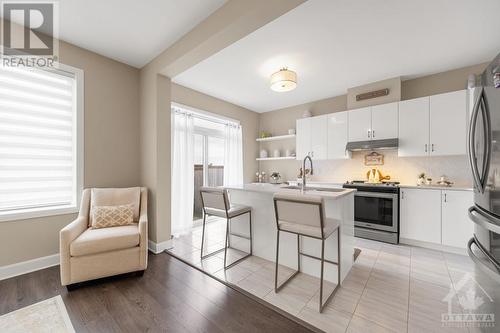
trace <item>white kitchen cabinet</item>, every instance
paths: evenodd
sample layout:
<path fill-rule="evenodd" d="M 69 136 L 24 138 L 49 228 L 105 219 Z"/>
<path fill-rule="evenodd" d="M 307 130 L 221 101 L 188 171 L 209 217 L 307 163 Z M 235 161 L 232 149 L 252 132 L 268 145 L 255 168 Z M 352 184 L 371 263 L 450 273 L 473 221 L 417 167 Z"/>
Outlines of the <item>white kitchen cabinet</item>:
<path fill-rule="evenodd" d="M 467 121 L 467 92 L 463 90 L 453 92 L 430 96 L 430 156 L 457 155 L 466 155 Z"/>
<path fill-rule="evenodd" d="M 410 156 L 433 156 L 466 155 L 467 123 L 467 90 L 461 90 L 459 91 L 399 102 L 399 144 L 398 155 L 403 157 Z"/>
<path fill-rule="evenodd" d="M 327 156 L 328 159 L 341 159 L 350 158 L 350 152 L 346 151 L 346 147 L 348 140 L 348 112 L 346 111 L 344 112 L 339 112 L 328 115 L 327 121 L 328 125 L 328 142 L 327 147 L 328 151 Z"/>
<path fill-rule="evenodd" d="M 402 238 L 437 244 L 441 244 L 441 190 L 425 189 L 416 189 L 402 188 L 400 198 L 400 237 Z"/>
<path fill-rule="evenodd" d="M 298 119 L 296 122 L 296 156 L 298 160 L 301 160 L 310 153 L 311 149 L 311 125 L 310 118 L 306 118 L 302 119 Z"/>
<path fill-rule="evenodd" d="M 358 141 L 377 140 L 383 139 L 398 138 L 398 103 L 396 102 L 357 109 L 349 111 L 348 116 L 349 131 L 348 132 L 350 142 Z"/>
<path fill-rule="evenodd" d="M 348 129 L 349 141 L 363 141 L 370 140 L 371 136 L 371 107 L 366 107 L 364 108 L 356 109 L 348 111 Z"/>
<path fill-rule="evenodd" d="M 322 116 L 298 119 L 296 125 L 297 129 L 296 134 L 296 159 L 301 160 L 308 155 L 315 159 L 327 159 L 327 145 L 328 137 L 327 126 L 328 128 L 327 119 L 327 115 Z"/>
<path fill-rule="evenodd" d="M 311 158 L 319 160 L 327 159 L 327 155 L 328 151 L 327 147 L 328 139 L 328 115 L 319 116 L 310 118 L 311 146 Z"/>
<path fill-rule="evenodd" d="M 399 103 L 395 102 L 391 103 L 373 106 L 371 112 L 371 139 L 375 140 L 388 139 L 398 138 L 398 104 Z"/>
<path fill-rule="evenodd" d="M 399 102 L 399 143 L 398 156 L 404 157 L 409 156 L 428 156 L 429 152 L 429 96 L 415 99 L 403 101 Z"/>
<path fill-rule="evenodd" d="M 468 241 L 473 236 L 474 230 L 474 225 L 468 216 L 468 208 L 473 205 L 473 191 L 442 190 L 442 244 L 465 249 Z"/>

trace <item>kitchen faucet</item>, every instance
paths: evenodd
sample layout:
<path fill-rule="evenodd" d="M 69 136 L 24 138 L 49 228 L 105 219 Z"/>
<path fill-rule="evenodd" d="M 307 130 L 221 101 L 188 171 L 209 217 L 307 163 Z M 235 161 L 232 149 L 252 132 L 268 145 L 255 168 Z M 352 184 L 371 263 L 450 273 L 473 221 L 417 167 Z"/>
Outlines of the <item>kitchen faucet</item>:
<path fill-rule="evenodd" d="M 305 191 L 306 187 L 306 160 L 309 159 L 310 163 L 310 175 L 314 174 L 313 173 L 313 165 L 312 158 L 308 155 L 304 158 L 303 162 L 302 175 L 302 191 Z"/>

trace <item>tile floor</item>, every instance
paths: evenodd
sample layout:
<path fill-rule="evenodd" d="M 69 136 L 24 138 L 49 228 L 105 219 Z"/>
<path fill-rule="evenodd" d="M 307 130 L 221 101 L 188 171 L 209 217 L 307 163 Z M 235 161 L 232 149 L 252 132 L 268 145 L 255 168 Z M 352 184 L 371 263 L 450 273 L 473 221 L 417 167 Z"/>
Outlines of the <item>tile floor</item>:
<path fill-rule="evenodd" d="M 392 245 L 356 238 L 356 247 L 362 250 L 353 267 L 334 297 L 322 313 L 318 313 L 319 289 L 319 279 L 301 273 L 278 293 L 274 293 L 274 263 L 254 256 L 247 259 L 227 270 L 223 269 L 224 251 L 200 261 L 201 228 L 197 227 L 190 233 L 174 239 L 170 252 L 211 274 L 243 289 L 326 332 L 496 332 L 500 331 L 500 321 L 496 327 L 465 327 L 458 322 L 452 327 L 443 325 L 441 314 L 492 314 L 500 319 L 500 286 L 482 274 L 466 256 L 402 245 Z M 213 251 L 224 247 L 225 229 L 225 220 L 213 220 L 207 227 L 204 251 Z M 229 263 L 244 254 L 236 250 L 228 250 Z M 286 267 L 280 267 L 279 278 L 283 280 L 293 271 Z M 335 286 L 328 284 L 325 294 Z"/>

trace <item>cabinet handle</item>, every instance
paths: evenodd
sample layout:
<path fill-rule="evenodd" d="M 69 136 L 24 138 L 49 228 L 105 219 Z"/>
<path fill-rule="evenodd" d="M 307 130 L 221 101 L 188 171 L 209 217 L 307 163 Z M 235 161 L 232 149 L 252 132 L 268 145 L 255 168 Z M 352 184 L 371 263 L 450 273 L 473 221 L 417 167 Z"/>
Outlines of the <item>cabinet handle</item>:
<path fill-rule="evenodd" d="M 431 151 L 434 152 L 434 144 L 431 144 Z"/>
<path fill-rule="evenodd" d="M 372 130 L 372 137 L 375 138 L 375 132 L 376 131 Z"/>
<path fill-rule="evenodd" d="M 404 191 L 401 191 L 401 199 L 404 199 Z"/>
<path fill-rule="evenodd" d="M 425 144 L 425 152 L 428 152 L 428 144 Z"/>
<path fill-rule="evenodd" d="M 371 131 L 369 130 L 368 129 L 367 134 L 368 138 L 372 137 L 371 136 Z"/>
<path fill-rule="evenodd" d="M 447 202 L 447 193 L 444 193 L 444 202 Z"/>

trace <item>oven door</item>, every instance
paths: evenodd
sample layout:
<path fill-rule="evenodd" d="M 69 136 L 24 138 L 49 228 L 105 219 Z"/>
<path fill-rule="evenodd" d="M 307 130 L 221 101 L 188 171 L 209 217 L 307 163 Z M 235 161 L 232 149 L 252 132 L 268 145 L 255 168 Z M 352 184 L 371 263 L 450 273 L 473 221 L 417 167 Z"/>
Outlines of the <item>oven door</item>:
<path fill-rule="evenodd" d="M 355 192 L 354 212 L 355 226 L 375 229 L 392 232 L 398 232 L 398 225 L 397 221 L 398 211 L 398 194 L 390 193 L 362 192 Z"/>

